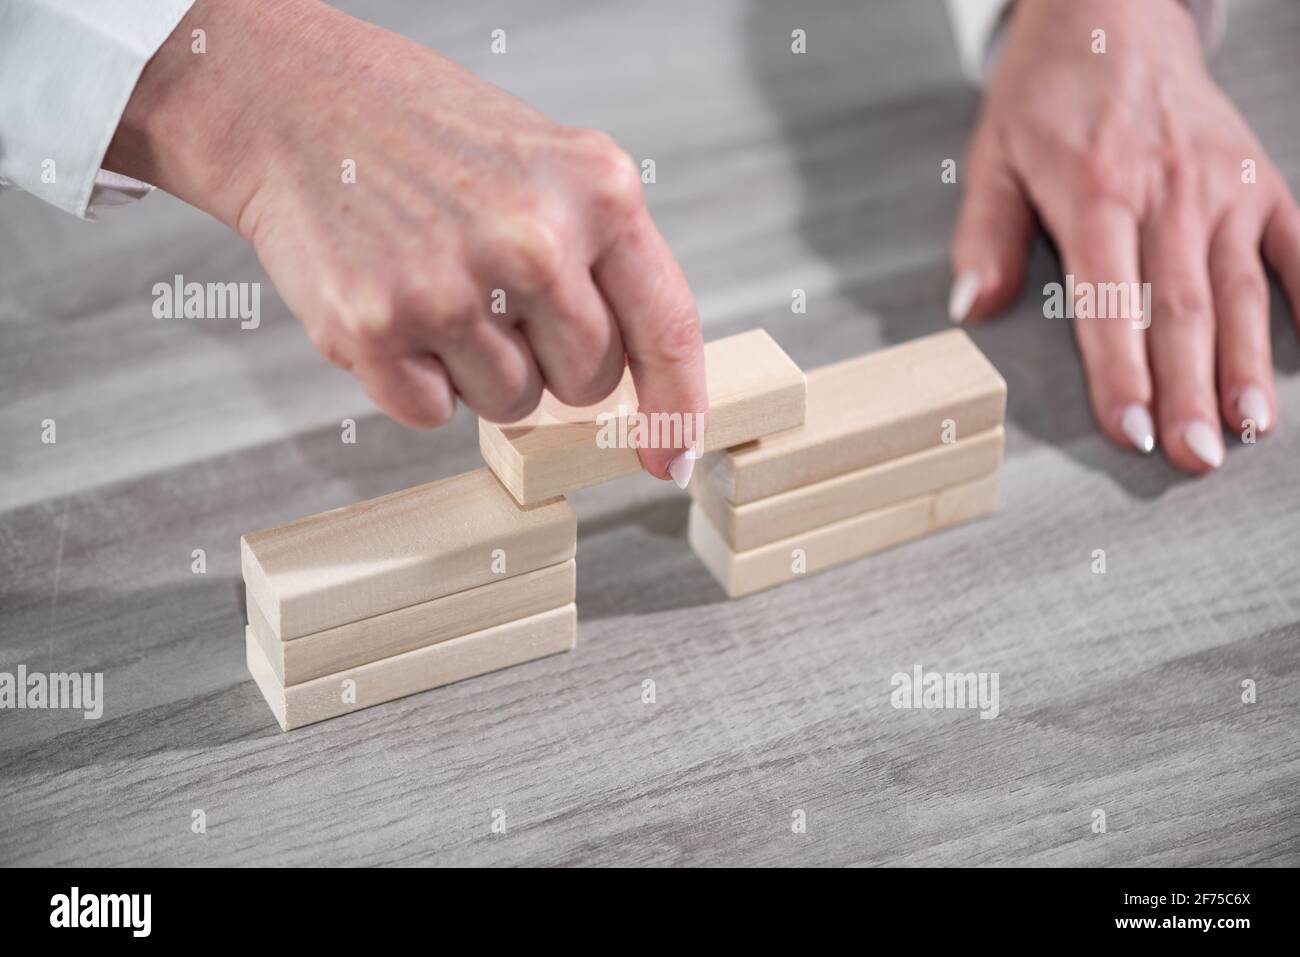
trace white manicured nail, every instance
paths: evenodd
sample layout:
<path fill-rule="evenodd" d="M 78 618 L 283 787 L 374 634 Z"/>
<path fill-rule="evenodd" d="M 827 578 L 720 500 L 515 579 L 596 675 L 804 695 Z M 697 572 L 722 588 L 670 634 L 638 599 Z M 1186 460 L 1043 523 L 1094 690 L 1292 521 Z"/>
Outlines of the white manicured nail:
<path fill-rule="evenodd" d="M 1237 403 L 1237 410 L 1243 420 L 1248 419 L 1253 421 L 1257 429 L 1261 432 L 1267 431 L 1271 424 L 1271 415 L 1270 406 L 1265 392 L 1257 386 L 1249 386 L 1242 391 Z"/>
<path fill-rule="evenodd" d="M 1184 428 L 1184 438 L 1188 446 L 1197 457 L 1213 468 L 1217 468 L 1223 464 L 1225 451 L 1219 429 L 1201 421 L 1193 421 Z"/>
<path fill-rule="evenodd" d="M 672 460 L 668 467 L 668 472 L 679 489 L 685 489 L 691 480 L 697 455 L 693 450 L 687 450 Z"/>
<path fill-rule="evenodd" d="M 1121 422 L 1121 429 L 1136 449 L 1148 455 L 1154 451 L 1155 445 L 1154 423 L 1146 406 L 1134 403 L 1124 407 Z"/>
<path fill-rule="evenodd" d="M 980 291 L 980 277 L 977 270 L 971 269 L 963 273 L 955 282 L 951 290 L 948 307 L 950 320 L 955 324 L 959 324 L 965 321 Z"/>

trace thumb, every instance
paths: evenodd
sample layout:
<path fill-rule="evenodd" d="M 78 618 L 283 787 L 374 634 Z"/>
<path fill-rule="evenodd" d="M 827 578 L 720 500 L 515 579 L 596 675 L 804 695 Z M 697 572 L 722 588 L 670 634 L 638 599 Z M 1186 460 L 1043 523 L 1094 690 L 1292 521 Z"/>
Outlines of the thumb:
<path fill-rule="evenodd" d="M 1027 250 L 1034 224 L 1034 216 L 1018 179 L 1008 162 L 989 125 L 985 122 L 975 134 L 967 159 L 962 203 L 952 245 L 954 282 L 949 301 L 949 317 L 955 323 L 983 320 L 1007 307 L 1019 293 L 1023 285 L 1027 264 Z"/>
<path fill-rule="evenodd" d="M 643 211 L 597 263 L 593 273 L 618 323 L 638 399 L 638 411 L 647 417 L 651 441 L 637 450 L 643 468 L 656 477 L 673 480 L 684 489 L 693 471 L 696 453 L 702 447 L 708 407 L 702 332 L 696 303 L 680 268 L 647 212 Z"/>

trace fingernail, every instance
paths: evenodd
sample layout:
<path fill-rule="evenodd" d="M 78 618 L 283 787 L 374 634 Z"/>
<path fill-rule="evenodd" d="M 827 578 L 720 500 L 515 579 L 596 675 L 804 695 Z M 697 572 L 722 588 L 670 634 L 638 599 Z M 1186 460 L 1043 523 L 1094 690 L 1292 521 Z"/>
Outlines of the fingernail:
<path fill-rule="evenodd" d="M 1155 446 L 1154 423 L 1148 410 L 1144 405 L 1133 403 L 1124 408 L 1121 421 L 1121 429 L 1136 449 L 1148 455 L 1154 451 Z"/>
<path fill-rule="evenodd" d="M 1184 428 L 1184 438 L 1188 446 L 1197 457 L 1214 469 L 1222 465 L 1225 453 L 1220 431 L 1216 428 L 1202 421 L 1193 421 Z"/>
<path fill-rule="evenodd" d="M 950 320 L 955 324 L 960 324 L 967 318 L 980 290 L 980 279 L 978 271 L 974 269 L 969 269 L 960 275 L 951 289 L 948 307 Z"/>
<path fill-rule="evenodd" d="M 1270 406 L 1265 392 L 1259 386 L 1249 386 L 1242 391 L 1237 403 L 1237 409 L 1243 420 L 1248 419 L 1253 421 L 1257 429 L 1261 432 L 1267 431 L 1271 424 L 1271 415 Z"/>
<path fill-rule="evenodd" d="M 669 474 L 679 489 L 686 489 L 692 476 L 697 455 L 693 449 L 682 453 L 669 462 L 668 470 Z"/>

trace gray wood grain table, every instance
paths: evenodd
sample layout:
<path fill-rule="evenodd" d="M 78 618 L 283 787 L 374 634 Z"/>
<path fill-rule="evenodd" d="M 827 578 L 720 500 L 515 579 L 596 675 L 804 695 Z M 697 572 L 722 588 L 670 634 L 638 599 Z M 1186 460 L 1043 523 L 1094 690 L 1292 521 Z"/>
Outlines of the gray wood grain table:
<path fill-rule="evenodd" d="M 251 252 L 218 225 L 162 194 L 86 226 L 12 192 L 0 199 L 0 670 L 103 671 L 106 705 L 99 721 L 64 711 L 0 711 L 0 864 L 1295 864 L 1300 861 L 1300 349 L 1276 295 L 1274 323 L 1283 424 L 1267 441 L 1232 448 L 1222 473 L 1199 481 L 1109 446 L 1093 428 L 1069 327 L 1042 317 L 1038 289 L 1057 275 L 1051 254 L 1037 250 L 1028 293 L 1009 316 L 973 334 L 1010 382 L 1007 459 L 998 516 L 760 595 L 729 603 L 685 545 L 686 497 L 644 475 L 580 493 L 578 650 L 282 735 L 243 667 L 240 533 L 465 470 L 479 464 L 472 416 L 430 435 L 401 429 L 377 414 L 349 378 L 319 359 L 275 295 Z M 944 328 L 948 238 L 958 193 L 938 180 L 942 159 L 960 157 L 978 102 L 958 76 L 948 27 L 938 2 L 424 4 L 374 0 L 344 6 L 438 48 L 566 121 L 607 128 L 636 156 L 657 160 L 650 204 L 696 290 L 712 336 L 763 325 L 807 368 Z M 1216 70 L 1294 186 L 1300 186 L 1300 6 L 1289 0 L 1241 0 Z M 262 326 L 152 318 L 152 284 L 178 273 L 194 281 L 264 281 Z M 1000 716 L 891 708 L 891 675 L 915 667 L 1000 674 Z M 808 291 L 808 315 L 790 315 L 791 289 Z M 808 30 L 809 53 L 789 53 L 792 28 Z M 509 53 L 491 55 L 488 34 L 507 29 Z M 358 421 L 356 445 L 339 441 L 344 417 Z M 40 442 L 42 420 L 57 421 L 57 443 Z M 196 548 L 206 550 L 206 574 L 191 573 Z M 1243 680 L 1256 682 L 1257 703 L 1242 702 Z M 1094 549 L 1105 549 L 1107 573 L 1093 573 Z M 193 811 L 204 811 L 207 833 L 192 833 Z"/>

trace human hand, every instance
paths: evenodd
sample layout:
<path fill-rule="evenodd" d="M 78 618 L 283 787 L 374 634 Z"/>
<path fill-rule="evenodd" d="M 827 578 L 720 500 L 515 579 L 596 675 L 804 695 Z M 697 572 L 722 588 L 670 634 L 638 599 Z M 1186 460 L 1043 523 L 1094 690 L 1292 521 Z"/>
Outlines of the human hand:
<path fill-rule="evenodd" d="M 519 420 L 537 405 L 544 387 L 568 404 L 587 405 L 608 396 L 630 366 L 643 413 L 706 413 L 702 334 L 696 305 L 682 273 L 646 210 L 637 165 L 603 134 L 556 124 L 515 98 L 413 42 L 310 0 L 199 0 L 144 71 L 104 166 L 159 185 L 220 219 L 252 243 L 281 296 L 323 355 L 354 374 L 380 408 L 407 425 L 434 428 L 452 417 L 457 395 L 485 419 L 502 422 Z M 647 471 L 686 484 L 694 459 L 675 448 L 644 448 L 639 453 Z M 208 53 L 191 53 L 191 30 L 205 29 Z"/>
<path fill-rule="evenodd" d="M 1034 0 L 1017 6 L 965 167 L 965 193 L 952 251 L 956 282 L 950 307 L 955 321 L 981 321 L 1008 305 L 1022 286 L 1035 212 L 1060 249 L 1066 274 L 1100 292 L 1107 283 L 1150 283 L 1151 315 L 1074 319 L 1095 418 L 1115 443 L 1149 452 L 1157 441 L 1173 464 L 1192 474 L 1217 468 L 1225 457 L 1219 418 L 1234 432 L 1249 418 L 1261 434 L 1277 423 L 1269 332 L 1269 291 L 1260 250 L 1285 283 L 1294 312 L 1300 315 L 1300 214 L 1286 184 L 1230 101 L 1208 75 L 1193 22 L 1181 0 Z M 1098 28 L 1105 31 L 1106 52 L 1093 52 Z"/>

